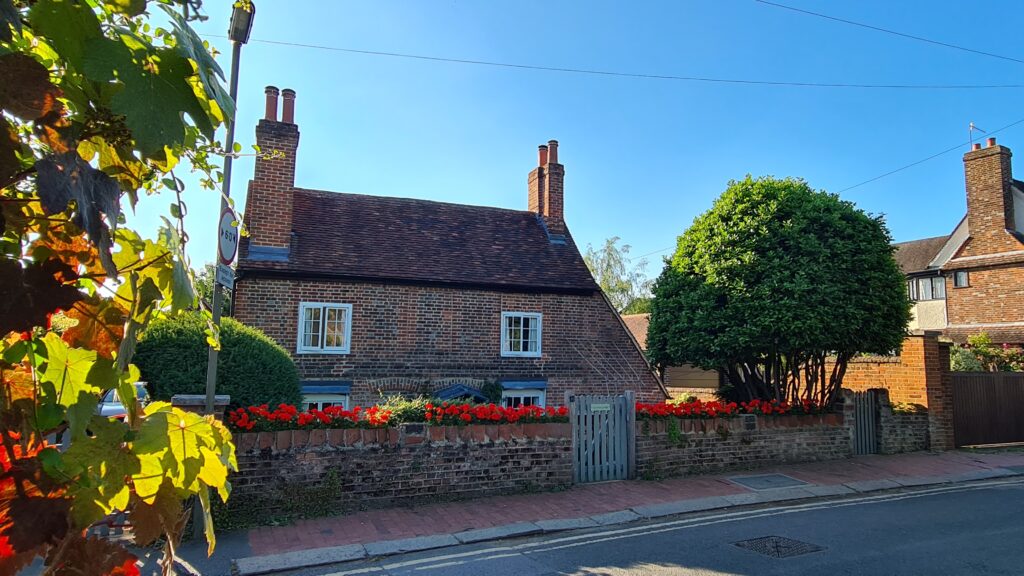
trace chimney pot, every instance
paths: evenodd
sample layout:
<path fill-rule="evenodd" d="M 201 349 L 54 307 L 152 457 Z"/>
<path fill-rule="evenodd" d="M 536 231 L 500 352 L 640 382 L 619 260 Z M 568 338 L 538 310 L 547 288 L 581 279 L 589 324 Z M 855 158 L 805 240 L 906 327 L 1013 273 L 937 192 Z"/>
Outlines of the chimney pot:
<path fill-rule="evenodd" d="M 284 89 L 281 93 L 283 99 L 282 116 L 281 122 L 285 123 L 294 124 L 294 102 L 296 94 L 294 90 L 290 89 Z"/>
<path fill-rule="evenodd" d="M 972 150 L 980 150 L 981 148 L 981 143 L 979 142 L 977 142 L 973 144 Z"/>
<path fill-rule="evenodd" d="M 265 111 L 265 120 L 277 121 L 278 96 L 279 92 L 278 88 L 274 86 L 267 86 L 265 89 L 266 102 Z"/>
<path fill-rule="evenodd" d="M 542 167 L 546 165 L 548 161 L 548 145 L 540 145 L 538 148 L 538 166 Z"/>
<path fill-rule="evenodd" d="M 991 147 L 996 145 L 996 138 L 994 137 L 990 137 L 988 138 L 987 139 L 987 147 Z"/>
<path fill-rule="evenodd" d="M 550 140 L 548 143 L 548 163 L 554 164 L 558 163 L 558 140 Z"/>

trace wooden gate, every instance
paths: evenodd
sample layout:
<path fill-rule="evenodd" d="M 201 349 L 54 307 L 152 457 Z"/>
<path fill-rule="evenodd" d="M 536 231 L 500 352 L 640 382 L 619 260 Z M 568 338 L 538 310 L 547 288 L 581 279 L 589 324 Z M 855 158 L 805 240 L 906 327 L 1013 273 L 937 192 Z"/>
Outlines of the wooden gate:
<path fill-rule="evenodd" d="M 854 455 L 875 454 L 879 452 L 878 431 L 878 393 L 873 390 L 854 393 Z"/>
<path fill-rule="evenodd" d="M 1024 373 L 982 373 L 952 372 L 953 396 L 954 438 L 956 447 L 975 445 L 1024 442 Z"/>
<path fill-rule="evenodd" d="M 577 483 L 620 480 L 632 477 L 635 469 L 635 394 L 630 390 L 621 395 L 608 396 L 567 394 L 566 403 L 570 410 L 570 418 L 573 430 L 574 479 Z"/>

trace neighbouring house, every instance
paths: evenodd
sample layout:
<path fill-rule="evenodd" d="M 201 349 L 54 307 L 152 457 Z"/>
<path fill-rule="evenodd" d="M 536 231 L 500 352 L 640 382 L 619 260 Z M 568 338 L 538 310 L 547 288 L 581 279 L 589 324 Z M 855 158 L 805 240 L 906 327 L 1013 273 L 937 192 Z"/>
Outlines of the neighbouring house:
<path fill-rule="evenodd" d="M 392 394 L 482 399 L 499 395 L 504 406 L 563 404 L 565 392 L 616 393 L 631 389 L 644 401 L 659 401 L 667 396 L 664 386 L 593 279 L 563 219 L 563 165 L 559 163 L 557 141 L 540 146 L 538 166 L 528 174 L 527 211 L 305 189 L 294 186 L 299 130 L 294 121 L 294 91 L 283 90 L 282 119 L 277 119 L 278 89 L 266 88 L 266 114 L 256 128 L 256 142 L 265 154 L 257 158 L 244 219 L 250 235 L 241 242 L 233 297 L 234 317 L 265 332 L 290 352 L 298 368 L 309 405 L 372 403 Z"/>
<path fill-rule="evenodd" d="M 677 366 L 670 366 L 665 368 L 660 375 L 667 391 L 673 399 L 684 399 L 690 397 L 696 397 L 702 400 L 713 400 L 722 382 L 722 373 L 714 370 L 704 370 L 688 364 Z M 649 314 L 630 314 L 621 316 L 623 320 L 641 349 L 646 351 L 646 346 L 649 323 Z"/>
<path fill-rule="evenodd" d="M 996 343 L 1024 344 L 1024 183 L 1012 178 L 1010 149 L 989 138 L 984 149 L 979 142 L 964 157 L 967 204 L 967 213 L 949 236 L 930 238 L 897 244 L 896 259 L 907 277 L 909 294 L 914 303 L 914 313 L 910 330 L 942 330 L 945 337 L 955 342 L 963 342 L 971 335 L 986 331 Z"/>

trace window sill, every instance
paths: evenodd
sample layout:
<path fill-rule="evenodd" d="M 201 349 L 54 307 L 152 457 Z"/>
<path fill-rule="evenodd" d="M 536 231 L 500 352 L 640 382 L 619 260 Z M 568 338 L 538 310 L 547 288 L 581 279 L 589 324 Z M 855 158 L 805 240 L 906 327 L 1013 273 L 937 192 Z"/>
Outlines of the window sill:
<path fill-rule="evenodd" d="M 504 358 L 541 358 L 543 354 L 539 353 L 522 353 L 508 352 L 504 352 L 499 355 Z"/>
<path fill-rule="evenodd" d="M 296 354 L 301 355 L 346 355 L 350 354 L 350 349 L 340 350 L 332 350 L 310 349 L 300 349 L 296 351 Z"/>

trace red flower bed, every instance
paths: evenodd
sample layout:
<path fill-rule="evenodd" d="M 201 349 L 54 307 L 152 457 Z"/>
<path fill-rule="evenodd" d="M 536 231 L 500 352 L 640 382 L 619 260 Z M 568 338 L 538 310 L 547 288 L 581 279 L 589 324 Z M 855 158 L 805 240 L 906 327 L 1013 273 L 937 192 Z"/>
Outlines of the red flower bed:
<path fill-rule="evenodd" d="M 267 405 L 238 408 L 227 413 L 228 428 L 234 431 L 266 431 L 300 429 L 361 428 L 378 428 L 401 423 L 393 420 L 391 411 L 372 406 L 366 409 L 357 406 L 351 410 L 336 406 L 302 412 L 292 405 L 282 404 L 271 411 Z M 427 403 L 424 422 L 434 425 L 453 425 L 556 422 L 568 422 L 568 412 L 566 408 L 526 406 L 517 408 L 505 408 L 491 404 L 443 403 L 438 405 Z"/>
<path fill-rule="evenodd" d="M 705 402 L 698 400 L 693 402 L 671 403 L 636 403 L 637 419 L 655 419 L 672 417 L 685 418 L 703 418 L 732 417 L 744 413 L 768 415 L 803 414 L 819 414 L 825 412 L 819 405 L 812 401 L 806 400 L 797 405 L 776 401 L 754 400 L 742 403 L 713 401 Z"/>
<path fill-rule="evenodd" d="M 365 410 L 358 406 L 349 411 L 339 406 L 326 407 L 322 410 L 315 409 L 305 412 L 299 412 L 295 406 L 282 404 L 272 411 L 265 405 L 241 408 L 228 412 L 228 428 L 237 431 L 262 431 L 319 428 L 376 428 L 388 426 L 392 412 L 373 406 Z"/>
<path fill-rule="evenodd" d="M 524 406 L 516 408 L 507 408 L 498 406 L 494 404 L 473 404 L 443 402 L 439 405 L 426 403 L 425 421 L 431 424 L 444 425 L 492 424 L 512 423 L 568 422 L 568 410 L 564 407 L 551 407 L 543 408 L 536 406 Z"/>

